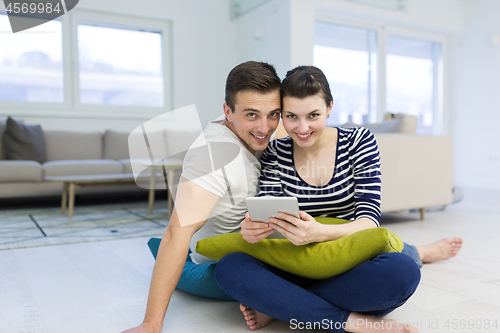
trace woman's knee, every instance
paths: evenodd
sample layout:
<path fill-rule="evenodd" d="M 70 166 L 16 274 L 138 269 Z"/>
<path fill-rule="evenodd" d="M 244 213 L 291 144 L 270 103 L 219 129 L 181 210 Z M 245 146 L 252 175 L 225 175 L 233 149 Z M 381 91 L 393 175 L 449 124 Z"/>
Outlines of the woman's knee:
<path fill-rule="evenodd" d="M 385 253 L 387 254 L 380 255 L 381 259 L 385 259 L 387 266 L 386 268 L 387 272 L 387 276 L 390 280 L 391 285 L 403 291 L 410 296 L 414 293 L 417 288 L 421 278 L 421 274 L 420 269 L 412 258 L 402 253 Z"/>
<path fill-rule="evenodd" d="M 238 271 L 239 271 L 238 267 L 245 263 L 249 258 L 247 257 L 253 258 L 243 253 L 230 253 L 219 260 L 215 266 L 215 276 L 217 281 L 228 278 L 232 278 L 236 277 Z"/>

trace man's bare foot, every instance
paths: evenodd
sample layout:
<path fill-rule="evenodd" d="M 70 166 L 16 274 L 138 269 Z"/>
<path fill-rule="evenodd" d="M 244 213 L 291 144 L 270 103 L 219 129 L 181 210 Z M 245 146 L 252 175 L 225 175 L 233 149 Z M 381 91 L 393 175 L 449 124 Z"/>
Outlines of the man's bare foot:
<path fill-rule="evenodd" d="M 249 326 L 251 330 L 256 330 L 261 328 L 267 325 L 275 319 L 271 317 L 259 312 L 252 309 L 242 304 L 240 304 L 240 309 L 243 313 L 245 317 L 247 325 Z"/>
<path fill-rule="evenodd" d="M 419 254 L 420 258 L 423 263 L 430 263 L 443 260 L 446 260 L 457 255 L 460 250 L 462 246 L 463 240 L 457 236 L 453 238 L 445 238 L 438 241 L 434 243 L 424 246 L 415 246 Z"/>
<path fill-rule="evenodd" d="M 419 333 L 416 328 L 408 324 L 400 323 L 394 320 L 390 319 L 384 319 L 379 317 L 364 315 L 356 312 L 352 312 L 349 316 L 345 324 L 346 325 L 345 330 L 346 332 L 361 333 L 361 332 L 366 333 Z"/>

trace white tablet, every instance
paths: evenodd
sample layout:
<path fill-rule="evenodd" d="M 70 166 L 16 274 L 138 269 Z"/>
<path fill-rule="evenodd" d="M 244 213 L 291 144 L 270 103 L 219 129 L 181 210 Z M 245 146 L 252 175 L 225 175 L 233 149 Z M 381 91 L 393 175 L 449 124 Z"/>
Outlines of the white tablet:
<path fill-rule="evenodd" d="M 278 212 L 282 212 L 299 218 L 299 209 L 297 197 L 273 197 L 269 196 L 267 197 L 247 197 L 245 200 L 248 212 L 252 221 L 259 222 L 269 222 L 270 217 L 278 217 Z M 286 238 L 282 234 L 275 230 L 274 233 L 267 237 L 270 239 L 282 239 Z"/>
<path fill-rule="evenodd" d="M 270 217 L 278 217 L 278 212 L 282 212 L 299 218 L 299 210 L 298 201 L 296 197 L 275 197 L 270 196 L 266 197 L 247 197 L 245 200 L 248 212 L 252 221 L 265 222 L 269 222 Z"/>

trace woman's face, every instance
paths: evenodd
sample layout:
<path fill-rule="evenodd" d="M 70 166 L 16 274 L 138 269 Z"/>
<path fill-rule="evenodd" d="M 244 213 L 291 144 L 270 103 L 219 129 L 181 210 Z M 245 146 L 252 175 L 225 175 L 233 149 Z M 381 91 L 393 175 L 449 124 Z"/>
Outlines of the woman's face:
<path fill-rule="evenodd" d="M 284 127 L 287 132 L 298 146 L 302 148 L 307 148 L 313 146 L 319 139 L 326 128 L 326 121 L 332 108 L 333 102 L 327 108 L 324 98 L 319 94 L 301 99 L 293 97 L 284 97 L 282 105 L 282 119 Z"/>

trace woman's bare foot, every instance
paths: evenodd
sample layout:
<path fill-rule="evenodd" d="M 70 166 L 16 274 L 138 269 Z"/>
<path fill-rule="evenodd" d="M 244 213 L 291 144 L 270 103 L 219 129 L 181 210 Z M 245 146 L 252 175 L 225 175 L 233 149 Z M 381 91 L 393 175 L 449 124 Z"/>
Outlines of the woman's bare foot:
<path fill-rule="evenodd" d="M 240 309 L 243 313 L 245 317 L 247 325 L 249 326 L 251 330 L 256 330 L 261 328 L 267 325 L 275 319 L 271 317 L 259 312 L 252 309 L 242 304 L 240 304 Z"/>
<path fill-rule="evenodd" d="M 356 312 L 352 312 L 349 316 L 345 324 L 346 325 L 345 330 L 346 332 L 361 333 L 361 332 L 366 333 L 419 333 L 416 328 L 408 324 L 400 323 L 394 320 L 390 319 L 384 319 L 379 317 L 364 315 Z"/>
<path fill-rule="evenodd" d="M 462 246 L 463 240 L 457 236 L 453 238 L 445 238 L 438 241 L 434 243 L 424 246 L 415 246 L 419 254 L 420 258 L 423 263 L 430 263 L 443 260 L 446 260 L 457 255 L 460 250 Z"/>

